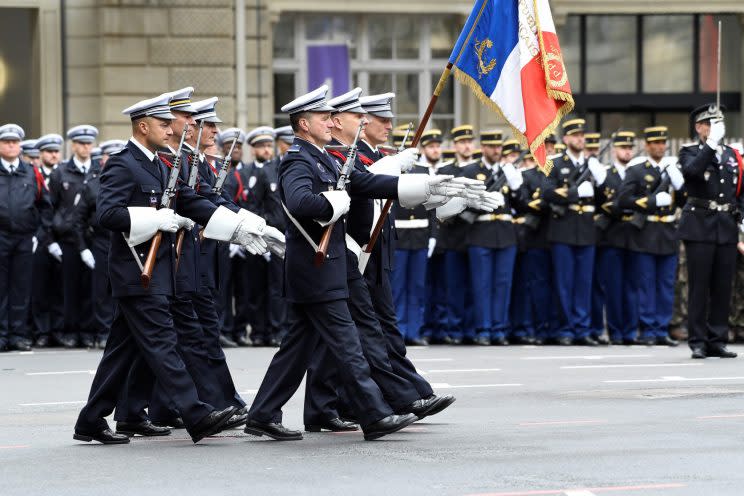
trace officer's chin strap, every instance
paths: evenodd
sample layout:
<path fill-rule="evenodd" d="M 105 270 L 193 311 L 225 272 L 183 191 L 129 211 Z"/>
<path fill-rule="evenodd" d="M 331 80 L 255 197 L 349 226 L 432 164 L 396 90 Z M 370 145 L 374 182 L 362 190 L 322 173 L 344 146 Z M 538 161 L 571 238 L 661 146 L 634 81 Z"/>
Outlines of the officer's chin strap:
<path fill-rule="evenodd" d="M 315 252 L 318 252 L 318 246 L 310 236 L 307 232 L 295 218 L 296 217 L 292 216 L 283 202 L 281 202 L 282 207 L 290 220 L 300 232 L 303 236 L 308 242 Z"/>

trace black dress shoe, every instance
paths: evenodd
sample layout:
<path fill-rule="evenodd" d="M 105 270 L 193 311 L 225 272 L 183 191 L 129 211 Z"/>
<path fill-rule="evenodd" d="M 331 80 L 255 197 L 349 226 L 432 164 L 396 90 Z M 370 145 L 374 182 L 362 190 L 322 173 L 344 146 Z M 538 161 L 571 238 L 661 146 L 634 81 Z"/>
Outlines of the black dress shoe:
<path fill-rule="evenodd" d="M 463 342 L 462 338 L 456 338 L 451 337 L 447 338 L 450 341 L 446 344 L 456 345 L 459 345 L 463 343 Z"/>
<path fill-rule="evenodd" d="M 0 352 L 6 351 L 7 345 L 7 341 L 3 339 L 0 339 Z"/>
<path fill-rule="evenodd" d="M 628 338 L 623 340 L 623 344 L 629 346 L 642 344 L 638 339 L 634 338 Z"/>
<path fill-rule="evenodd" d="M 234 414 L 237 409 L 232 406 L 219 411 L 215 410 L 199 421 L 193 428 L 188 430 L 194 444 L 196 444 L 204 438 L 214 435 L 222 431 L 225 425 Z"/>
<path fill-rule="evenodd" d="M 75 337 L 69 336 L 62 336 L 59 340 L 61 345 L 65 348 L 68 349 L 76 348 L 77 346 L 77 340 Z"/>
<path fill-rule="evenodd" d="M 703 359 L 707 358 L 705 350 L 701 347 L 694 347 L 696 348 L 692 348 L 692 352 L 691 357 L 693 359 Z"/>
<path fill-rule="evenodd" d="M 335 432 L 341 432 L 356 431 L 360 428 L 356 423 L 344 421 L 339 418 L 334 418 L 318 424 L 305 424 L 305 431 L 310 432 L 320 432 L 324 430 Z"/>
<path fill-rule="evenodd" d="M 415 414 L 406 414 L 404 415 L 391 415 L 376 422 L 364 429 L 364 440 L 369 441 L 374 440 L 398 431 L 410 425 L 419 419 Z"/>
<path fill-rule="evenodd" d="M 105 349 L 106 347 L 108 337 L 107 336 L 105 337 L 99 337 L 96 342 L 96 347 L 99 349 Z"/>
<path fill-rule="evenodd" d="M 610 341 L 612 345 L 621 345 L 625 344 L 624 340 L 620 338 L 614 338 Z"/>
<path fill-rule="evenodd" d="M 8 347 L 9 350 L 16 351 L 23 351 L 21 352 L 31 351 L 31 347 L 29 343 L 25 340 L 18 340 L 18 341 L 11 343 Z"/>
<path fill-rule="evenodd" d="M 433 394 L 426 399 L 434 398 L 438 398 L 439 402 L 428 412 L 428 416 L 432 416 L 439 413 L 448 407 L 456 401 L 455 397 L 451 395 L 438 396 Z"/>
<path fill-rule="evenodd" d="M 537 346 L 541 346 L 545 344 L 545 341 L 541 338 L 537 338 L 537 337 L 533 339 L 533 344 Z"/>
<path fill-rule="evenodd" d="M 248 416 L 247 412 L 239 413 L 242 409 L 233 415 L 224 425 L 222 430 L 229 430 L 238 428 L 244 426 L 248 420 Z"/>
<path fill-rule="evenodd" d="M 89 335 L 82 335 L 80 338 L 80 346 L 84 348 L 94 348 L 95 346 L 95 342 L 93 337 Z"/>
<path fill-rule="evenodd" d="M 108 428 L 96 433 L 88 433 L 76 430 L 73 436 L 73 439 L 86 442 L 97 441 L 103 444 L 126 444 L 130 442 L 130 440 L 128 436 L 121 434 L 115 433 Z"/>
<path fill-rule="evenodd" d="M 517 345 L 530 345 L 535 344 L 535 339 L 529 336 L 518 336 L 516 337 L 512 337 L 510 341 L 512 344 Z"/>
<path fill-rule="evenodd" d="M 271 347 L 275 347 L 275 348 L 280 346 L 281 341 L 274 337 L 272 337 L 267 340 L 267 346 Z"/>
<path fill-rule="evenodd" d="M 251 346 L 251 343 L 246 336 L 237 336 L 234 341 L 236 342 L 239 347 L 247 347 Z"/>
<path fill-rule="evenodd" d="M 472 344 L 480 346 L 490 346 L 491 342 L 490 338 L 486 337 L 487 336 L 482 336 L 474 339 Z"/>
<path fill-rule="evenodd" d="M 415 338 L 411 339 L 407 339 L 406 341 L 406 345 L 411 346 L 428 346 L 428 341 L 424 338 Z"/>
<path fill-rule="evenodd" d="M 501 337 L 497 338 L 491 338 L 489 342 L 493 345 L 500 346 L 508 346 L 509 344 L 508 340 L 504 337 Z"/>
<path fill-rule="evenodd" d="M 245 433 L 260 437 L 265 435 L 275 440 L 280 441 L 302 440 L 303 436 L 301 431 L 291 430 L 285 427 L 280 423 L 264 423 L 249 419 L 246 424 L 244 431 Z"/>
<path fill-rule="evenodd" d="M 656 340 L 656 344 L 659 345 L 674 347 L 679 346 L 679 341 L 675 340 L 668 336 L 665 336 L 661 337 L 657 337 Z"/>
<path fill-rule="evenodd" d="M 562 337 L 557 338 L 557 344 L 561 346 L 570 346 L 574 344 L 573 338 L 566 336 Z"/>
<path fill-rule="evenodd" d="M 607 345 L 609 344 L 609 340 L 605 335 L 601 335 L 593 339 L 600 345 Z"/>
<path fill-rule="evenodd" d="M 708 357 L 733 358 L 737 358 L 737 353 L 728 350 L 726 346 L 723 345 L 721 346 L 708 347 L 706 353 Z"/>
<path fill-rule="evenodd" d="M 154 425 L 149 419 L 138 423 L 117 422 L 116 427 L 116 432 L 119 434 L 124 434 L 131 437 L 137 435 L 149 437 L 162 436 L 166 436 L 171 434 L 171 429 Z"/>
<path fill-rule="evenodd" d="M 267 342 L 262 338 L 261 337 L 257 337 L 255 338 L 251 338 L 251 345 L 254 347 L 262 347 L 267 346 Z"/>
<path fill-rule="evenodd" d="M 238 347 L 238 344 L 234 341 L 227 337 L 223 335 L 220 335 L 219 340 L 220 346 L 223 348 L 233 348 Z"/>
<path fill-rule="evenodd" d="M 162 427 L 168 427 L 172 429 L 185 429 L 186 427 L 184 421 L 179 417 L 174 417 L 174 418 L 162 420 L 152 420 L 152 422 L 155 426 Z"/>
<path fill-rule="evenodd" d="M 598 345 L 597 341 L 596 341 L 589 336 L 579 338 L 575 339 L 574 344 L 582 346 L 589 346 L 593 347 L 598 346 Z"/>
<path fill-rule="evenodd" d="M 652 346 L 656 345 L 656 338 L 654 337 L 643 337 L 638 340 L 640 345 Z"/>
<path fill-rule="evenodd" d="M 46 335 L 39 335 L 35 340 L 33 347 L 38 348 L 45 348 L 49 346 L 49 337 Z"/>

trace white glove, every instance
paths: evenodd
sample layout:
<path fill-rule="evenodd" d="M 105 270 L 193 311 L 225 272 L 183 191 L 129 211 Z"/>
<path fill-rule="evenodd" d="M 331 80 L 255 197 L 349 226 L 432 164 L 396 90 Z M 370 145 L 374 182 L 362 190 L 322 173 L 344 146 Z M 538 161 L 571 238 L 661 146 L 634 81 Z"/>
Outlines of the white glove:
<path fill-rule="evenodd" d="M 270 262 L 271 258 L 271 252 L 266 252 L 261 255 L 265 260 L 266 262 Z"/>
<path fill-rule="evenodd" d="M 417 161 L 419 157 L 419 152 L 417 148 L 408 148 L 398 153 L 395 156 L 398 160 L 401 172 L 408 172 L 412 170 Z"/>
<path fill-rule="evenodd" d="M 63 261 L 62 260 L 62 251 L 60 245 L 56 242 L 52 242 L 48 247 L 48 251 L 52 257 L 56 259 L 59 262 Z"/>
<path fill-rule="evenodd" d="M 517 190 L 522 185 L 523 181 L 521 171 L 516 169 L 512 163 L 507 163 L 502 166 L 502 170 L 506 177 L 507 182 L 511 190 Z"/>
<path fill-rule="evenodd" d="M 483 192 L 481 197 L 477 199 L 466 199 L 468 207 L 488 212 L 492 212 L 504 206 L 505 202 L 503 194 L 497 191 L 491 192 Z"/>
<path fill-rule="evenodd" d="M 195 225 L 195 222 L 188 218 L 177 214 L 175 215 L 178 226 L 179 229 L 183 229 L 189 231 L 193 229 Z"/>
<path fill-rule="evenodd" d="M 717 148 L 721 140 L 725 134 L 725 125 L 723 119 L 711 122 L 711 126 L 709 135 L 707 139 L 706 144 L 715 150 Z"/>
<path fill-rule="evenodd" d="M 178 223 L 177 216 L 173 210 L 168 208 L 169 209 L 160 209 L 156 210 L 155 216 L 158 222 L 158 229 L 156 230 L 167 232 L 176 232 L 178 229 Z"/>
<path fill-rule="evenodd" d="M 593 156 L 588 159 L 588 167 L 591 173 L 595 180 L 597 185 L 603 184 L 606 178 L 607 174 L 605 167 L 602 165 L 596 157 Z"/>
<path fill-rule="evenodd" d="M 428 243 L 428 247 L 427 258 L 431 258 L 434 252 L 436 245 L 437 241 L 436 238 L 429 238 Z"/>
<path fill-rule="evenodd" d="M 672 199 L 670 194 L 666 192 L 657 193 L 655 198 L 656 202 L 656 206 L 659 207 L 663 207 L 670 206 L 671 204 Z"/>
<path fill-rule="evenodd" d="M 578 186 L 577 191 L 579 197 L 583 198 L 594 197 L 594 190 L 592 184 L 588 181 L 584 181 Z"/>
<path fill-rule="evenodd" d="M 95 259 L 92 253 L 89 249 L 86 249 L 82 251 L 81 250 L 80 255 L 83 262 L 89 269 L 94 269 L 96 264 Z"/>
<path fill-rule="evenodd" d="M 245 255 L 242 246 L 238 244 L 232 243 L 229 246 L 229 258 L 232 258 L 236 256 L 245 259 Z"/>
<path fill-rule="evenodd" d="M 263 239 L 267 244 L 270 252 L 284 259 L 284 255 L 286 248 L 286 242 L 284 234 L 276 228 L 267 225 L 264 231 Z"/>
<path fill-rule="evenodd" d="M 684 178 L 680 170 L 677 166 L 677 157 L 665 157 L 662 163 L 662 167 L 666 163 L 665 169 L 670 179 L 671 183 L 675 190 L 679 190 L 684 184 Z"/>
<path fill-rule="evenodd" d="M 742 233 L 744 233 L 744 221 L 743 219 L 739 227 L 739 228 Z M 738 243 L 741 244 L 743 243 Z"/>
<path fill-rule="evenodd" d="M 476 199 L 480 197 L 482 192 L 486 190 L 485 185 L 482 181 L 461 177 L 456 178 L 440 175 L 442 176 L 429 176 L 427 182 L 427 194 L 430 196 L 460 197 L 468 199 Z"/>
<path fill-rule="evenodd" d="M 35 236 L 33 237 L 32 238 L 32 253 L 36 253 L 35 252 L 38 246 L 38 240 Z"/>
<path fill-rule="evenodd" d="M 268 251 L 268 246 L 261 236 L 250 233 L 244 231 L 241 235 L 241 240 L 240 244 L 252 255 L 262 255 Z"/>
<path fill-rule="evenodd" d="M 327 221 L 315 220 L 322 226 L 326 226 L 335 222 L 349 211 L 350 207 L 350 197 L 345 190 L 333 190 L 319 193 L 330 203 L 333 210 L 332 217 Z"/>

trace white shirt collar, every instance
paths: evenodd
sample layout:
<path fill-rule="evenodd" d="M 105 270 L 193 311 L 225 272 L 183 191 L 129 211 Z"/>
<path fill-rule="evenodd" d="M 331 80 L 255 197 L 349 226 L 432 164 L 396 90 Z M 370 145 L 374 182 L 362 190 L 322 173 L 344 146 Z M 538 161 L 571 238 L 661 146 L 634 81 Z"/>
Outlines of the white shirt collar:
<path fill-rule="evenodd" d="M 658 169 L 660 169 L 661 161 L 660 162 L 656 162 L 649 156 L 648 155 L 647 159 L 650 164 Z"/>
<path fill-rule="evenodd" d="M 80 162 L 77 157 L 78 156 L 73 156 L 73 162 L 78 169 L 82 172 L 85 173 L 90 169 L 91 163 L 91 159 L 89 158 L 84 162 Z"/>
<path fill-rule="evenodd" d="M 369 148 L 375 152 L 378 152 L 378 147 L 376 146 L 371 145 L 369 142 L 364 139 L 361 139 Z"/>
<path fill-rule="evenodd" d="M 624 179 L 626 174 L 626 165 L 620 164 L 619 162 L 615 162 L 614 166 L 618 172 L 619 176 L 620 174 L 621 179 Z"/>
<path fill-rule="evenodd" d="M 0 159 L 0 161 L 7 171 L 9 174 L 11 171 L 11 166 L 12 166 L 17 169 L 20 163 L 20 161 L 18 157 L 16 157 L 13 161 L 9 162 L 4 159 Z"/>
<path fill-rule="evenodd" d="M 576 157 L 572 154 L 570 150 L 566 149 L 566 153 L 573 163 L 577 165 L 581 165 L 585 162 L 585 157 L 583 151 L 580 153 L 578 157 Z"/>
<path fill-rule="evenodd" d="M 139 148 L 148 159 L 151 163 L 154 160 L 155 156 L 155 154 L 149 150 L 143 145 L 137 141 L 134 137 L 131 137 L 129 141 Z"/>

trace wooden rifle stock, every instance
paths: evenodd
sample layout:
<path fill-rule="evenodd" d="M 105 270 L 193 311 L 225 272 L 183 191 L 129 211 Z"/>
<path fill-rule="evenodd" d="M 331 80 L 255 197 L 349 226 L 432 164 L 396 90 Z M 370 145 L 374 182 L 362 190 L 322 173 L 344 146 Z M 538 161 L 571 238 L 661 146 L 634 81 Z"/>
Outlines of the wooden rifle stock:
<path fill-rule="evenodd" d="M 327 254 L 328 248 L 330 242 L 331 236 L 335 223 L 334 223 L 327 226 L 323 233 L 315 255 L 314 261 L 314 265 L 318 267 L 322 265 Z"/>
<path fill-rule="evenodd" d="M 152 239 L 146 260 L 143 266 L 141 277 L 141 281 L 143 288 L 147 289 L 150 283 L 156 260 L 157 253 L 161 244 L 162 238 L 162 231 L 158 231 Z"/>

